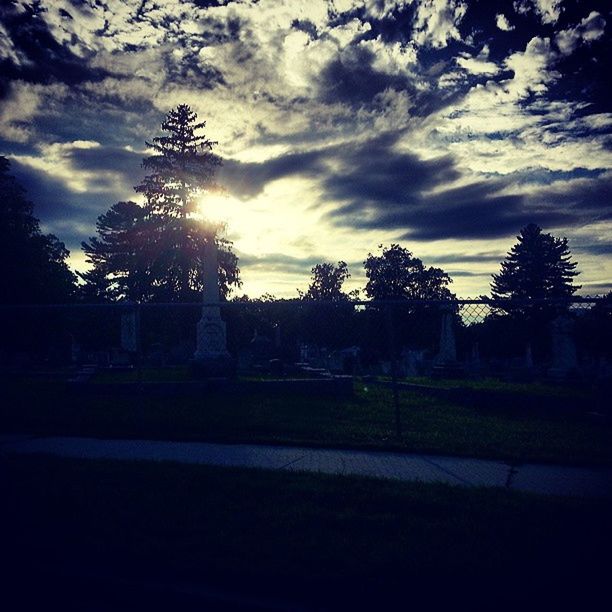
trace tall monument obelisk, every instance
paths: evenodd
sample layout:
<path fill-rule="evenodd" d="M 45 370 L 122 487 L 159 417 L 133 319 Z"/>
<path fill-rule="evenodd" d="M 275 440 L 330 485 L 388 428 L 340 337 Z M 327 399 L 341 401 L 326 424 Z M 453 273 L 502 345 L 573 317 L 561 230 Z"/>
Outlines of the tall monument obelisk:
<path fill-rule="evenodd" d="M 226 333 L 226 325 L 221 317 L 219 301 L 218 251 L 215 236 L 211 237 L 206 243 L 204 251 L 203 276 L 203 298 L 202 315 L 197 325 L 197 340 L 193 363 L 195 372 L 204 376 L 218 376 L 230 374 L 232 360 L 227 350 Z"/>

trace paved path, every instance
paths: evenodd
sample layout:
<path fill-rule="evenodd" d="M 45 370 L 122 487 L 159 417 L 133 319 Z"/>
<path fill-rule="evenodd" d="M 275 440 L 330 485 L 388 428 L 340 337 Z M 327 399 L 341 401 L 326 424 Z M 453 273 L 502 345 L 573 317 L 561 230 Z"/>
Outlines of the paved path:
<path fill-rule="evenodd" d="M 393 453 L 387 452 L 342 450 L 256 445 L 136 440 L 105 440 L 88 438 L 58 437 L 0 436 L 0 453 L 49 454 L 67 457 L 167 461 L 223 466 L 255 467 L 265 469 L 359 475 L 407 481 L 442 482 L 453 485 L 501 487 L 550 495 L 612 498 L 612 468 L 588 468 L 533 464 L 525 464 L 514 468 L 500 461 L 442 456 Z"/>

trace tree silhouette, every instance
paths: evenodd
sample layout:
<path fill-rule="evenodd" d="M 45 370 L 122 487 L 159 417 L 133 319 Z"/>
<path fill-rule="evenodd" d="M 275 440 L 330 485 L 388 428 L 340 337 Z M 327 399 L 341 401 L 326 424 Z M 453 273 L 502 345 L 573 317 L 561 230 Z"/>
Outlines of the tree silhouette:
<path fill-rule="evenodd" d="M 206 123 L 196 123 L 197 115 L 186 105 L 180 105 L 168 113 L 162 124 L 162 130 L 168 134 L 154 138 L 149 145 L 156 153 L 144 159 L 143 166 L 151 172 L 134 189 L 145 196 L 145 204 L 141 206 L 133 202 L 119 202 L 97 220 L 98 235 L 81 245 L 93 269 L 82 275 L 89 293 L 115 298 L 120 297 L 134 300 L 177 301 L 197 300 L 202 287 L 201 269 L 205 243 L 216 239 L 219 249 L 220 294 L 225 298 L 233 286 L 240 286 L 238 260 L 228 240 L 216 236 L 220 226 L 200 221 L 192 216 L 203 193 L 221 190 L 215 181 L 215 171 L 221 162 L 219 157 L 212 153 L 214 142 L 197 133 Z M 104 279 L 111 282 L 106 288 Z"/>
<path fill-rule="evenodd" d="M 345 293 L 342 289 L 343 284 L 350 276 L 346 262 L 340 260 L 337 265 L 327 262 L 315 265 L 311 270 L 311 282 L 306 293 L 300 292 L 300 298 L 306 302 L 300 310 L 301 316 L 300 329 L 303 341 L 331 348 L 339 348 L 348 346 L 355 343 L 350 340 L 354 322 L 354 310 L 351 298 L 357 298 L 357 292 Z M 309 304 L 309 300 L 319 302 Z"/>
<path fill-rule="evenodd" d="M 147 243 L 151 234 L 148 230 L 145 210 L 134 202 L 128 201 L 114 204 L 109 211 L 98 218 L 96 225 L 99 237 L 91 237 L 89 243 L 83 241 L 82 246 L 89 262 L 93 264 L 92 270 L 79 275 L 85 282 L 82 292 L 93 297 L 110 299 L 121 296 L 134 301 L 145 300 L 152 298 L 153 287 L 150 279 L 151 259 Z"/>
<path fill-rule="evenodd" d="M 453 281 L 441 268 L 427 267 L 407 249 L 397 244 L 392 244 L 388 247 L 379 246 L 382 251 L 380 255 L 369 253 L 364 263 L 367 279 L 365 294 L 375 302 L 379 300 L 442 300 L 454 297 L 447 286 Z M 440 312 L 438 306 L 425 303 L 415 303 L 390 307 L 369 307 L 363 314 L 364 322 L 363 326 L 365 337 L 363 341 L 368 347 L 370 356 L 375 355 L 389 354 L 392 345 L 396 346 L 396 353 L 400 346 L 409 346 L 415 348 L 431 348 L 431 339 L 436 338 L 440 324 L 439 320 Z"/>
<path fill-rule="evenodd" d="M 169 272 L 171 289 L 184 299 L 188 297 L 200 271 L 194 269 L 193 264 L 202 246 L 202 225 L 188 217 L 197 210 L 198 199 L 203 193 L 221 190 L 215 179 L 216 170 L 221 164 L 221 159 L 211 151 L 217 143 L 196 132 L 205 127 L 206 122 L 197 122 L 197 115 L 188 105 L 182 104 L 169 111 L 161 126 L 165 134 L 145 143 L 156 153 L 144 159 L 142 165 L 149 172 L 135 190 L 145 196 L 147 213 L 162 222 L 158 230 L 164 262 Z"/>
<path fill-rule="evenodd" d="M 301 294 L 301 298 L 309 300 L 340 301 L 346 301 L 355 293 L 349 294 L 342 291 L 342 285 L 350 276 L 346 262 L 340 260 L 337 265 L 327 262 L 315 265 L 311 270 L 311 282 L 306 293 Z"/>
<path fill-rule="evenodd" d="M 374 300 L 389 299 L 405 299 L 428 300 L 448 299 L 454 297 L 447 286 L 453 281 L 441 268 L 425 267 L 420 259 L 413 256 L 409 250 L 397 244 L 393 244 L 389 247 L 378 246 L 383 250 L 381 255 L 368 254 L 364 266 L 368 280 L 365 289 L 367 296 Z"/>
<path fill-rule="evenodd" d="M 13 176 L 9 174 L 10 164 L 6 158 L 0 156 L 0 199 L 2 203 L 0 210 L 0 274 L 2 279 L 3 303 L 46 303 L 71 301 L 75 294 L 75 277 L 66 264 L 69 253 L 64 244 L 54 235 L 41 233 L 39 221 L 33 214 L 33 204 L 26 199 L 25 192 Z"/>
<path fill-rule="evenodd" d="M 492 296 L 497 299 L 502 298 L 523 299 L 567 298 L 572 296 L 580 287 L 573 284 L 573 278 L 579 273 L 575 271 L 577 263 L 572 261 L 566 238 L 558 239 L 547 233 L 543 233 L 541 228 L 534 224 L 529 224 L 521 230 L 517 237 L 518 241 L 511 249 L 502 263 L 500 273 L 494 274 L 491 289 Z"/>

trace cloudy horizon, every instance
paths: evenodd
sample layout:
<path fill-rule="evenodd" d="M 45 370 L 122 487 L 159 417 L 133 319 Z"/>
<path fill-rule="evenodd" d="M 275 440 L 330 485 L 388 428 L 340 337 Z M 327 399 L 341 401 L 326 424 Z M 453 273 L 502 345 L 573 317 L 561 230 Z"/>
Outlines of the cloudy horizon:
<path fill-rule="evenodd" d="M 227 221 L 227 234 L 239 256 L 244 293 L 253 297 L 266 293 L 289 298 L 308 285 L 311 266 L 324 261 L 347 261 L 352 277 L 346 288 L 364 287 L 363 260 L 381 244 L 401 243 L 427 264 L 442 267 L 455 280 L 450 289 L 463 298 L 488 293 L 490 280 L 522 227 L 531 221 L 556 236 L 568 236 L 584 295 L 612 291 L 612 158 L 610 86 L 610 9 L 596 0 L 470 0 L 293 1 L 113 0 L 14 0 L 0 10 L 0 153 L 11 159 L 12 171 L 26 189 L 45 230 L 56 234 L 71 251 L 71 267 L 86 269 L 80 243 L 95 234 L 95 220 L 119 200 L 139 200 L 133 188 L 142 177 L 141 159 L 148 153 L 144 142 L 159 134 L 161 121 L 170 108 L 185 102 L 197 112 L 224 163 L 219 178 L 229 195 L 202 200 L 202 212 Z"/>

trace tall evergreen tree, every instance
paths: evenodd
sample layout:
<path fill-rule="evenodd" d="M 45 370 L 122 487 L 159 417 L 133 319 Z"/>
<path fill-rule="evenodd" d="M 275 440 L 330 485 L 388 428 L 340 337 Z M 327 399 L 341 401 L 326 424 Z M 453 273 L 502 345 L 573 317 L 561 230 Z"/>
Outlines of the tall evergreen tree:
<path fill-rule="evenodd" d="M 156 152 L 143 160 L 143 166 L 149 173 L 135 190 L 144 195 L 146 200 L 145 207 L 149 216 L 161 222 L 158 233 L 160 241 L 159 248 L 164 268 L 168 271 L 166 282 L 168 293 L 177 293 L 180 299 L 188 299 L 197 281 L 198 270 L 193 267 L 206 237 L 202 235 L 204 229 L 201 223 L 189 217 L 197 208 L 199 199 L 203 193 L 221 191 L 215 180 L 216 169 L 221 165 L 221 159 L 211 151 L 217 143 L 197 132 L 205 127 L 206 122 L 197 122 L 197 114 L 187 105 L 182 104 L 169 111 L 161 126 L 165 133 L 145 143 Z M 209 234 L 213 227 L 208 227 Z"/>
<path fill-rule="evenodd" d="M 217 236 L 218 227 L 211 223 L 203 223 L 191 215 L 196 211 L 201 196 L 221 189 L 215 181 L 215 172 L 222 161 L 211 150 L 216 143 L 197 133 L 205 126 L 205 122 L 196 123 L 197 115 L 186 105 L 180 105 L 168 113 L 162 124 L 164 134 L 146 143 L 156 152 L 143 160 L 143 167 L 149 172 L 135 190 L 145 196 L 143 207 L 131 202 L 120 202 L 99 218 L 97 223 L 98 235 L 82 245 L 93 269 L 82 276 L 86 282 L 86 290 L 93 294 L 127 298 L 135 300 L 180 301 L 196 300 L 202 288 L 201 269 L 205 243 L 209 240 L 217 240 L 219 251 L 220 292 L 226 297 L 232 286 L 240 286 L 238 259 L 232 251 L 230 242 Z M 103 278 L 112 282 L 105 288 Z"/>
<path fill-rule="evenodd" d="M 98 236 L 90 238 L 90 243 L 83 242 L 82 247 L 89 262 L 94 265 L 91 270 L 80 275 L 85 282 L 81 293 L 95 301 L 115 298 L 120 296 L 135 301 L 151 299 L 154 288 L 150 280 L 150 242 L 145 210 L 132 201 L 115 203 L 109 211 L 98 218 L 96 225 Z"/>
<path fill-rule="evenodd" d="M 8 303 L 40 303 L 63 302 L 72 300 L 75 294 L 75 277 L 66 264 L 69 253 L 64 244 L 54 235 L 41 233 L 39 221 L 33 214 L 33 204 L 25 197 L 25 191 L 9 172 L 11 163 L 5 158 L 0 156 L 0 276 L 2 284 L 3 302 Z"/>
<path fill-rule="evenodd" d="M 543 233 L 541 228 L 534 224 L 529 224 L 521 230 L 517 238 L 518 242 L 511 249 L 502 263 L 499 274 L 494 274 L 491 286 L 492 296 L 497 299 L 502 298 L 520 299 L 569 298 L 581 287 L 573 284 L 573 278 L 579 274 L 576 270 L 577 263 L 572 261 L 567 238 L 556 238 L 548 233 Z"/>

